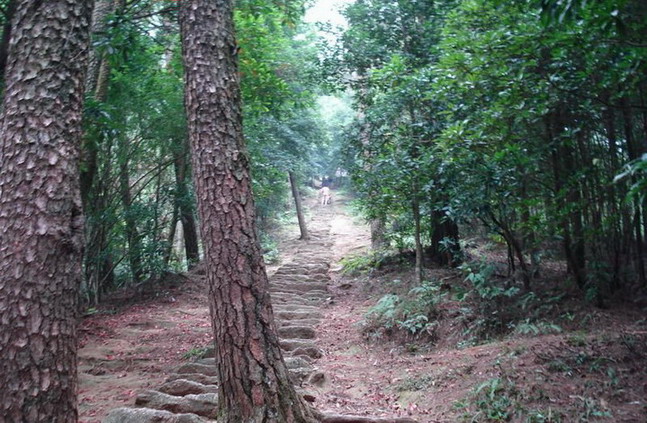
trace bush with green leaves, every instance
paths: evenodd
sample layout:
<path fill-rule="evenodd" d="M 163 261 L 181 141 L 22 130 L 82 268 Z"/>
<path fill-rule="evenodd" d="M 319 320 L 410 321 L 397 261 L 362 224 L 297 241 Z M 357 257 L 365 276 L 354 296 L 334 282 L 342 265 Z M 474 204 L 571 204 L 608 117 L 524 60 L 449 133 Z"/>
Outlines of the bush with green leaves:
<path fill-rule="evenodd" d="M 377 303 L 366 312 L 363 323 L 364 333 L 373 338 L 392 335 L 399 332 L 403 332 L 408 336 L 415 338 L 426 337 L 431 340 L 435 340 L 435 329 L 437 325 L 436 321 L 438 314 L 437 306 L 445 295 L 440 288 L 440 283 L 425 280 L 422 284 L 410 290 L 407 295 L 387 294 L 380 298 Z"/>

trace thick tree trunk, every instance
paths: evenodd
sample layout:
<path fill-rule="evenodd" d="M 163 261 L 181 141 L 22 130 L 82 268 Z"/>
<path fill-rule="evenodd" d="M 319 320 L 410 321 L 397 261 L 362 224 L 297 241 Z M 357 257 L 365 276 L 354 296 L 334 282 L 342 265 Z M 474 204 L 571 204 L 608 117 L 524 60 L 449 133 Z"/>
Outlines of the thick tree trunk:
<path fill-rule="evenodd" d="M 3 101 L 0 134 L 0 289 L 0 420 L 7 422 L 68 423 L 77 421 L 76 380 L 76 358 L 77 340 L 76 327 L 78 290 L 82 275 L 83 223 L 78 174 L 78 153 L 81 129 L 83 90 L 91 2 L 68 0 L 24 0 L 17 2 L 7 65 L 5 97 Z"/>
<path fill-rule="evenodd" d="M 296 180 L 294 173 L 290 171 L 288 174 L 295 205 L 300 231 L 301 236 L 300 237 L 301 240 L 308 240 L 309 237 L 302 208 L 301 200 Z"/>
<path fill-rule="evenodd" d="M 236 55 L 238 50 L 234 36 L 232 0 L 185 0 L 180 3 L 180 21 L 186 84 L 185 97 L 192 161 L 209 288 L 210 308 L 216 348 L 216 363 L 220 380 L 218 421 L 224 423 L 261 422 L 312 422 L 316 420 L 291 383 L 280 349 L 269 294 L 269 286 L 259 242 L 255 228 L 254 207 L 248 160 L 242 134 L 242 113 Z"/>

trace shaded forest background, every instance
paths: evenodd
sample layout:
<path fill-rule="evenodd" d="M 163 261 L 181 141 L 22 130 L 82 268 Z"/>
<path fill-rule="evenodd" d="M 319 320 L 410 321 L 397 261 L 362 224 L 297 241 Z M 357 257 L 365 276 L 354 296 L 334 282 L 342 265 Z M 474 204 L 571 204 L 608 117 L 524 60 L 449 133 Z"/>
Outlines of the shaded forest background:
<path fill-rule="evenodd" d="M 417 280 L 424 281 L 424 267 L 433 263 L 464 267 L 478 289 L 509 297 L 532 291 L 546 270 L 564 265 L 567 276 L 557 282 L 557 290 L 575 290 L 598 305 L 617 295 L 631 295 L 644 289 L 647 210 L 644 197 L 647 142 L 647 18 L 647 8 L 641 0 L 555 1 L 413 1 L 359 0 L 345 8 L 346 28 L 317 27 L 303 22 L 305 1 L 246 0 L 237 2 L 236 16 L 246 135 L 253 172 L 259 228 L 268 261 L 276 253 L 267 229 L 292 216 L 287 173 L 294 173 L 306 191 L 316 178 L 349 174 L 336 183 L 354 191 L 363 214 L 372 224 L 375 262 L 395 252 L 415 251 Z M 87 78 L 81 172 L 82 195 L 86 216 L 85 278 L 82 293 L 86 305 L 96 305 L 106 292 L 155 282 L 167 272 L 189 269 L 200 257 L 183 100 L 182 74 L 176 3 L 168 1 L 97 0 L 93 18 L 92 49 Z M 507 255 L 506 276 L 499 283 L 482 276 L 493 272 L 491 262 L 470 263 L 469 246 L 474 240 L 503 244 Z M 4 66 L 15 1 L 3 1 L 2 10 L 3 39 L 0 54 L 0 66 Z M 481 279 L 494 286 L 478 285 Z"/>

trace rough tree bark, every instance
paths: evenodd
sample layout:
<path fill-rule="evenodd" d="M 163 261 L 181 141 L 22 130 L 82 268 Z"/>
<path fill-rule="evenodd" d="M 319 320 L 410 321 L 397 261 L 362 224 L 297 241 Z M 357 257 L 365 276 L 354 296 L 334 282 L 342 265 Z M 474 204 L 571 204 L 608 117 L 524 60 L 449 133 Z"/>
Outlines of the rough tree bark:
<path fill-rule="evenodd" d="M 300 237 L 301 240 L 308 240 L 309 236 L 305 222 L 305 219 L 303 214 L 301 200 L 295 176 L 291 170 L 288 174 L 295 205 L 301 236 Z"/>
<path fill-rule="evenodd" d="M 279 345 L 268 289 L 268 282 L 257 235 L 254 226 L 254 210 L 248 160 L 243 139 L 239 77 L 237 71 L 237 47 L 234 34 L 232 0 L 185 0 L 180 3 L 180 20 L 186 88 L 185 99 L 194 178 L 209 287 L 211 318 L 216 347 L 216 360 L 220 381 L 219 397 L 220 405 L 218 421 L 223 423 L 260 422 L 312 422 L 317 421 L 291 384 Z"/>
<path fill-rule="evenodd" d="M 82 275 L 83 222 L 78 173 L 78 153 L 81 130 L 83 90 L 91 2 L 71 0 L 18 0 L 13 21 L 0 130 L 0 291 L 0 420 L 7 422 L 76 422 L 78 417 L 76 397 L 76 322 L 78 290 Z"/>

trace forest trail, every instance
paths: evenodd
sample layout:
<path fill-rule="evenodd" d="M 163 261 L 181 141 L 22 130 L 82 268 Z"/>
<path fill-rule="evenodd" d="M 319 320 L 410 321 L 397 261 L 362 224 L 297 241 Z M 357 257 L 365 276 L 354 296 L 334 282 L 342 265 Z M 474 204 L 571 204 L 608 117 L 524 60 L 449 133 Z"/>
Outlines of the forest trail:
<path fill-rule="evenodd" d="M 471 418 L 504 411 L 511 406 L 520 411 L 511 421 L 554 422 L 581 421 L 643 423 L 647 415 L 644 398 L 647 388 L 644 353 L 631 346 L 632 339 L 640 346 L 643 315 L 626 312 L 583 310 L 591 329 L 532 336 L 513 336 L 471 347 L 456 348 L 465 332 L 458 303 L 440 311 L 438 339 L 428 344 L 411 339 L 368 338 L 361 330 L 365 313 L 388 288 L 388 280 L 341 275 L 340 259 L 367 251 L 370 244 L 369 228 L 347 212 L 346 199 L 336 193 L 333 205 L 321 207 L 314 198 L 307 201 L 310 241 L 298 241 L 298 227 L 294 224 L 283 231 L 280 237 L 281 264 L 268 266 L 273 304 L 286 361 L 295 382 L 319 410 L 327 413 L 381 417 L 411 417 L 422 423 L 451 423 Z M 80 407 L 82 423 L 124 422 L 123 417 L 137 416 L 138 421 L 198 422 L 207 421 L 215 406 L 215 369 L 205 350 L 211 339 L 204 275 L 199 269 L 182 276 L 174 276 L 146 300 L 127 305 L 124 296 L 115 298 L 81 323 L 82 345 L 80 352 Z M 461 278 L 454 269 L 428 269 L 429 276 L 436 279 Z M 384 276 L 407 279 L 403 273 Z M 177 413 L 189 413 L 178 419 Z"/>
<path fill-rule="evenodd" d="M 215 405 L 215 367 L 205 347 L 211 340 L 205 278 L 199 269 L 188 274 L 174 277 L 148 300 L 123 307 L 123 298 L 116 298 L 106 304 L 94 315 L 87 317 L 81 325 L 82 345 L 80 352 L 80 404 L 81 422 L 121 421 L 122 417 L 136 415 L 143 421 L 150 417 L 168 415 L 166 410 L 176 413 L 192 413 L 206 418 L 210 417 Z M 367 229 L 353 222 L 343 209 L 344 197 L 338 197 L 334 203 L 323 207 L 314 198 L 309 201 L 310 218 L 308 224 L 310 240 L 298 241 L 296 232 L 288 231 L 281 242 L 281 266 L 268 266 L 274 311 L 287 364 L 297 385 L 324 386 L 329 378 L 317 369 L 316 361 L 325 354 L 318 344 L 317 326 L 321 323 L 326 308 L 332 301 L 328 288 L 331 283 L 329 267 L 350 251 L 364 248 L 369 242 Z M 107 421 L 105 416 L 113 408 L 134 405 L 151 409 L 134 411 L 126 408 L 112 412 Z"/>

